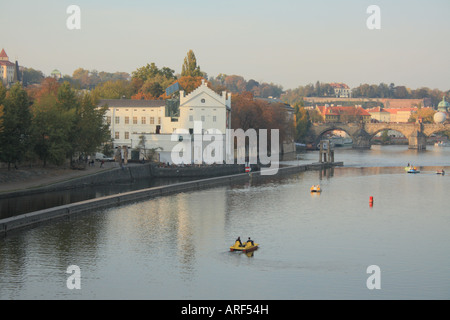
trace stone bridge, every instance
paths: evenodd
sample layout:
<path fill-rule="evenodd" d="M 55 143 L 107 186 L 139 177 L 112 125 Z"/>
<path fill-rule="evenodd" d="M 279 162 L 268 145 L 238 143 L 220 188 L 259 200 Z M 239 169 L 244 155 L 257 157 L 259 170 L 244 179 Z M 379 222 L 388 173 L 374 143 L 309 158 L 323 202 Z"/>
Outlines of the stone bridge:
<path fill-rule="evenodd" d="M 435 124 L 413 123 L 385 123 L 382 122 L 378 123 L 314 123 L 310 129 L 310 133 L 313 137 L 315 141 L 319 141 L 322 135 L 328 131 L 337 130 L 341 130 L 347 133 L 353 141 L 353 148 L 362 149 L 370 149 L 372 138 L 380 132 L 387 130 L 392 130 L 397 131 L 404 135 L 409 140 L 409 148 L 422 150 L 426 149 L 426 142 L 428 137 L 435 133 L 450 130 L 450 124 Z"/>

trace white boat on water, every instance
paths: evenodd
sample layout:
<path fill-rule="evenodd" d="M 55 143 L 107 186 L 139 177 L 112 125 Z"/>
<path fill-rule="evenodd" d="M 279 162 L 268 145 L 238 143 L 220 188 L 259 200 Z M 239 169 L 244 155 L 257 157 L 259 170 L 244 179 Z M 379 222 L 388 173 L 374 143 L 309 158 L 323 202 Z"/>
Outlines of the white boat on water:
<path fill-rule="evenodd" d="M 438 147 L 450 147 L 450 143 L 441 141 L 439 141 L 435 143 L 435 146 Z"/>

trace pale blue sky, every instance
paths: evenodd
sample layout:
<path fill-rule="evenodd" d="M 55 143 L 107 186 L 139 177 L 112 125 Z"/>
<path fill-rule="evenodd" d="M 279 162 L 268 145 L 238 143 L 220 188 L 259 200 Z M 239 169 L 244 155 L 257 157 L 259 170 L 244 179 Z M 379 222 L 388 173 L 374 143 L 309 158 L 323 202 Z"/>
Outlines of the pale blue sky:
<path fill-rule="evenodd" d="M 382 82 L 408 86 L 413 89 L 424 86 L 446 90 L 450 89 L 450 0 L 381 0 L 377 1 L 355 0 L 318 0 L 314 1 L 288 0 L 269 1 L 263 0 L 230 0 L 226 1 L 206 0 L 125 1 L 49 0 L 32 1 L 18 0 L 6 2 L 2 0 L 0 26 L 1 30 L 0 43 L 12 60 L 18 59 L 21 65 L 41 70 L 48 75 L 55 67 L 65 74 L 72 74 L 77 67 L 111 72 L 122 71 L 130 73 L 139 67 L 151 62 L 174 69 L 178 73 L 188 50 L 193 48 L 201 68 L 212 77 L 220 73 L 241 75 L 245 78 L 279 84 L 288 89 L 316 82 L 344 82 L 353 87 L 363 83 L 378 84 Z M 81 30 L 66 29 L 67 7 L 76 3 L 81 9 Z M 366 27 L 367 7 L 374 4 L 381 8 L 381 30 L 370 30 Z"/>

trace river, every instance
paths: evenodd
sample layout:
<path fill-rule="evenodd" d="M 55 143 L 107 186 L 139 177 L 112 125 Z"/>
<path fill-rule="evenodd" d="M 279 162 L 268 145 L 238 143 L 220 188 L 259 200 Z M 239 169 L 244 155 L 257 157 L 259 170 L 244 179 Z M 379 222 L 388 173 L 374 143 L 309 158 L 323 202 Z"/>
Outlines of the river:
<path fill-rule="evenodd" d="M 336 150 L 335 160 L 344 162 L 344 166 L 323 172 L 308 171 L 281 178 L 273 177 L 261 183 L 251 182 L 177 194 L 99 211 L 9 234 L 0 239 L 0 299 L 220 299 L 265 299 L 274 300 L 309 299 L 450 299 L 449 265 L 450 215 L 449 204 L 450 175 L 435 175 L 436 170 L 444 168 L 450 173 L 450 149 L 431 146 L 424 152 L 408 150 L 406 146 L 373 146 L 371 150 L 360 151 L 342 148 Z M 238 236 L 244 239 L 251 236 L 261 247 L 251 255 L 228 251 Z M 79 268 L 80 289 L 68 289 L 68 282 L 73 279 L 67 268 L 73 264 Z M 318 152 L 311 152 L 287 164 L 316 163 Z M 404 168 L 408 162 L 422 169 L 420 174 L 407 174 Z M 314 184 L 321 184 L 322 194 L 311 194 L 308 189 Z M 367 282 L 371 277 L 380 287 L 369 289 Z M 378 266 L 378 272 L 368 273 L 369 266 Z M 374 199 L 373 206 L 369 205 L 370 196 Z"/>

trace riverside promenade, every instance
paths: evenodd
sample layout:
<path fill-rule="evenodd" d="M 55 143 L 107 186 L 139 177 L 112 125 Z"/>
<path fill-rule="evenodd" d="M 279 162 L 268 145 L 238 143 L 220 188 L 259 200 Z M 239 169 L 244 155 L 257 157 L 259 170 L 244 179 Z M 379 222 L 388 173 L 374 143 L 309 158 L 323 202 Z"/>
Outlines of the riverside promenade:
<path fill-rule="evenodd" d="M 36 189 L 55 184 L 103 172 L 107 172 L 118 168 L 118 164 L 114 162 L 105 162 L 101 168 L 100 163 L 96 162 L 93 166 L 86 166 L 86 169 L 82 170 L 74 170 L 69 168 L 55 167 L 49 167 L 45 168 L 36 166 L 35 167 L 23 166 L 16 169 L 12 168 L 9 170 L 6 168 L 0 168 L 0 194 L 9 193 L 18 191 L 31 190 Z"/>

